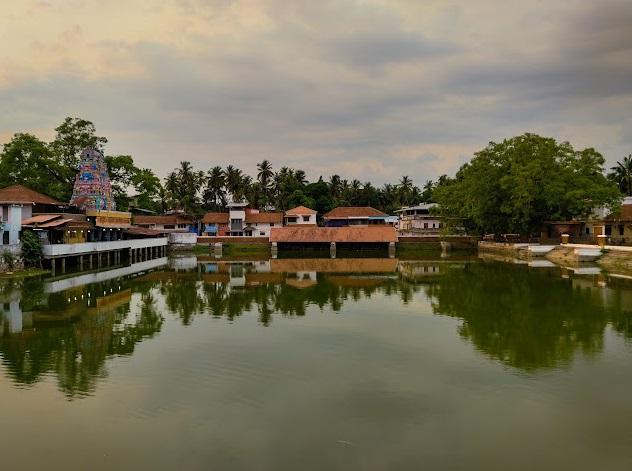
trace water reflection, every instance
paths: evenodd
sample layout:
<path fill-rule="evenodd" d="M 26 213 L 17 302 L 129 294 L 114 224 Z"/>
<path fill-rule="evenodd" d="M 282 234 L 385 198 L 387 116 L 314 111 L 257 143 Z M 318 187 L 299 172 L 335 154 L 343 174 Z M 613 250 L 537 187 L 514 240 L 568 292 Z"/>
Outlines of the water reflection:
<path fill-rule="evenodd" d="M 609 325 L 626 338 L 632 338 L 632 291 L 629 280 L 605 276 L 591 271 L 584 275 L 548 265 L 513 265 L 501 262 L 444 259 L 408 262 L 391 259 L 282 259 L 248 262 L 202 261 L 189 257 L 172 259 L 165 268 L 138 266 L 119 275 L 109 272 L 54 281 L 26 280 L 5 282 L 0 288 L 1 318 L 0 355 L 6 371 L 17 386 L 27 387 L 50 375 L 54 376 L 61 390 L 70 398 L 92 393 L 99 379 L 107 376 L 106 359 L 119 355 L 132 355 L 138 343 L 159 333 L 167 316 L 177 319 L 184 325 L 194 324 L 196 316 L 207 315 L 234 321 L 245 313 L 255 312 L 262 326 L 270 326 L 275 316 L 305 316 L 311 305 L 325 312 L 344 313 L 345 304 L 375 297 L 403 305 L 429 304 L 435 314 L 453 317 L 459 321 L 457 332 L 478 350 L 506 365 L 525 371 L 564 366 L 578 353 L 592 355 L 603 350 L 605 328 Z"/>

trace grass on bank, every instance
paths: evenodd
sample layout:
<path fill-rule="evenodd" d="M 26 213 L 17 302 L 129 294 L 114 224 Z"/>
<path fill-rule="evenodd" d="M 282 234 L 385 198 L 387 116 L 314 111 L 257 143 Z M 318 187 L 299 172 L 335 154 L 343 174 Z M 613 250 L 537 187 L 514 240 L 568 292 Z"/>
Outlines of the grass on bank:
<path fill-rule="evenodd" d="M 0 274 L 0 279 L 13 279 L 26 278 L 45 275 L 50 273 L 50 270 L 46 270 L 37 268 L 29 268 L 27 269 L 18 270 L 14 271 L 2 272 Z"/>

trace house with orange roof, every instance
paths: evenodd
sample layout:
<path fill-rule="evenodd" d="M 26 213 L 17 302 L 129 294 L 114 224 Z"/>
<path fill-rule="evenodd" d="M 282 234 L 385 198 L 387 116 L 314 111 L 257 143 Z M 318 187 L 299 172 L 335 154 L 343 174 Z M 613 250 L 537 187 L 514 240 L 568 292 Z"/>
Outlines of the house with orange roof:
<path fill-rule="evenodd" d="M 327 227 L 361 226 L 375 225 L 383 225 L 387 224 L 388 215 L 372 207 L 337 207 L 325 214 L 323 218 Z"/>
<path fill-rule="evenodd" d="M 67 205 L 52 198 L 20 184 L 10 186 L 0 189 L 0 251 L 7 250 L 16 253 L 19 251 L 20 234 L 22 229 L 22 221 L 32 218 L 34 214 L 55 212 L 67 207 Z"/>
<path fill-rule="evenodd" d="M 286 211 L 284 217 L 284 225 L 316 225 L 317 223 L 316 216 L 317 218 L 317 211 L 311 209 L 304 206 L 299 206 Z"/>
<path fill-rule="evenodd" d="M 249 207 L 248 202 L 234 202 L 227 205 L 228 212 L 210 212 L 205 214 L 202 219 L 203 228 L 202 232 L 204 236 L 233 237 L 269 237 L 272 227 L 283 227 L 283 213 L 277 212 L 261 212 L 257 209 Z"/>

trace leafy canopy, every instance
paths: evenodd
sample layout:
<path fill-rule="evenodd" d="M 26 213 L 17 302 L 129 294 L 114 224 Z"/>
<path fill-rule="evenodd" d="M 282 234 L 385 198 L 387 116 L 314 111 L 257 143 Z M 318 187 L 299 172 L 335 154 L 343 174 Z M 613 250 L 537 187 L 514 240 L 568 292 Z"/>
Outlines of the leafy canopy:
<path fill-rule="evenodd" d="M 471 161 L 460 168 L 455 178 L 437 187 L 432 195 L 439 204 L 441 215 L 473 232 L 518 233 L 529 235 L 538 232 L 546 220 L 565 220 L 588 216 L 595 207 L 616 205 L 621 196 L 616 186 L 603 175 L 604 157 L 594 149 L 575 150 L 568 142 L 557 143 L 554 139 L 528 133 L 496 143 L 491 142 L 487 147 L 476 153 Z"/>

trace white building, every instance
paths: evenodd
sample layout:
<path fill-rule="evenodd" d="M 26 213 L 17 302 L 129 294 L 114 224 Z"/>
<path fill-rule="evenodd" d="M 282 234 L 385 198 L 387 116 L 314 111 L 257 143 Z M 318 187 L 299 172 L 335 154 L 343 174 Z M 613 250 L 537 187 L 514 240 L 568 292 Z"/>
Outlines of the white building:
<path fill-rule="evenodd" d="M 406 207 L 396 211 L 399 216 L 399 231 L 422 235 L 438 235 L 442 225 L 441 219 L 437 215 L 433 214 L 433 209 L 437 207 L 437 203 L 429 203 L 425 204 L 419 204 L 414 206 Z"/>
<path fill-rule="evenodd" d="M 316 219 L 317 213 L 316 211 L 311 209 L 304 206 L 299 206 L 285 212 L 284 219 L 285 225 L 316 225 L 317 223 Z"/>
<path fill-rule="evenodd" d="M 66 205 L 47 196 L 21 185 L 13 185 L 0 190 L 0 252 L 7 250 L 14 253 L 18 253 L 20 249 L 20 237 L 22 229 L 22 221 L 31 218 L 33 214 L 54 212 L 64 208 Z"/>

